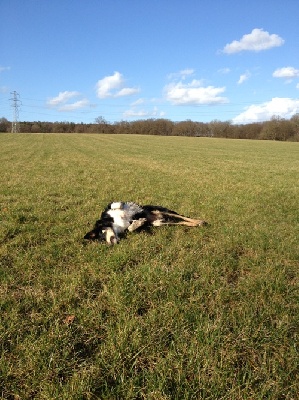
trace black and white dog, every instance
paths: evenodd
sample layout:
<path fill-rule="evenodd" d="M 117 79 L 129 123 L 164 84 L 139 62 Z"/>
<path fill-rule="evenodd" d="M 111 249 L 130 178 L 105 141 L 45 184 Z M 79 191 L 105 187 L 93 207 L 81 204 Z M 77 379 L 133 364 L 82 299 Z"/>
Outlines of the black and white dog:
<path fill-rule="evenodd" d="M 140 228 L 147 228 L 151 226 L 174 225 L 183 225 L 191 227 L 202 226 L 207 224 L 205 221 L 186 217 L 164 207 L 148 205 L 142 206 L 132 202 L 111 202 L 102 213 L 100 219 L 96 221 L 94 228 L 84 236 L 84 239 L 93 240 L 105 241 L 109 244 L 115 244 L 119 242 L 121 236 L 127 231 L 131 232 Z"/>

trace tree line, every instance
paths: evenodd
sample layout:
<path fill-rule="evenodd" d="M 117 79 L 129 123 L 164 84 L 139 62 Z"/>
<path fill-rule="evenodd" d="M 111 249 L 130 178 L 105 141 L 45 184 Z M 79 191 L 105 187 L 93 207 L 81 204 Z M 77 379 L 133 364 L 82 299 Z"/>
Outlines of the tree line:
<path fill-rule="evenodd" d="M 280 141 L 299 141 L 299 113 L 289 119 L 285 119 L 275 116 L 272 117 L 270 121 L 253 123 L 238 125 L 233 124 L 229 121 L 220 121 L 216 120 L 206 123 L 187 120 L 179 122 L 174 122 L 167 119 L 148 119 L 132 121 L 123 121 L 111 123 L 107 122 L 103 117 L 97 117 L 94 123 L 54 122 L 43 122 L 39 121 L 19 123 L 20 132 L 29 133 L 94 133 L 156 135 L 173 136 L 208 137 L 223 138 L 246 139 L 275 140 Z M 0 118 L 0 132 L 11 132 L 11 122 L 4 118 Z"/>

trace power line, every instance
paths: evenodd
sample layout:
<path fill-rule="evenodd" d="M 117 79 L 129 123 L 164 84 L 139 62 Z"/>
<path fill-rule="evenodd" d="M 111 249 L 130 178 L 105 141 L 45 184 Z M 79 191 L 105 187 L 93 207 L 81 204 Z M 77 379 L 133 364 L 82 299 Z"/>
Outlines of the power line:
<path fill-rule="evenodd" d="M 19 110 L 21 102 L 19 99 L 19 95 L 20 96 L 16 91 L 14 91 L 10 94 L 14 96 L 13 97 L 9 99 L 12 101 L 13 115 L 12 127 L 11 131 L 12 133 L 16 133 L 20 132 L 19 123 Z"/>

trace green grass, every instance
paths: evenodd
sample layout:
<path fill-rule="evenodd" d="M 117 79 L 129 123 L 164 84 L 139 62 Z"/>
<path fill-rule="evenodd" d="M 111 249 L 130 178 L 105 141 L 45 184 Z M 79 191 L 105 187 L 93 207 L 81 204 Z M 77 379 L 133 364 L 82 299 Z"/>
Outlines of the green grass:
<path fill-rule="evenodd" d="M 240 141 L 220 139 L 110 135 L 52 135 L 0 134 L 0 173 L 1 215 L 0 238 L 0 394 L 3 399 L 154 399 L 225 399 L 229 400 L 252 399 L 296 399 L 299 392 L 298 365 L 298 206 L 299 146 L 295 143 Z M 114 200 L 131 200 L 145 204 L 159 204 L 189 216 L 205 218 L 211 224 L 205 228 L 164 227 L 153 230 L 152 234 L 132 233 L 118 245 L 113 247 L 95 243 L 86 244 L 82 239 L 107 203 Z"/>

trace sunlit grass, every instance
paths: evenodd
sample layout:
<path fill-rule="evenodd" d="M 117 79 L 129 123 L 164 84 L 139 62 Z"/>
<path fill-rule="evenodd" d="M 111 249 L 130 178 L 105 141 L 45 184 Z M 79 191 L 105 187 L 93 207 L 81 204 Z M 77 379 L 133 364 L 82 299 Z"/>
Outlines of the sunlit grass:
<path fill-rule="evenodd" d="M 298 204 L 299 148 L 296 143 L 259 142 L 197 138 L 103 135 L 21 135 L 3 134 L 0 138 L 1 175 L 0 280 L 0 342 L 1 346 L 0 385 L 2 398 L 13 399 L 230 399 L 295 399 L 298 392 Z M 86 244 L 82 239 L 107 203 L 114 200 L 130 200 L 145 204 L 160 204 L 187 215 L 206 219 L 211 224 L 206 228 L 165 227 L 152 230 L 152 234 L 130 234 L 118 246 L 110 247 L 100 244 Z"/>

